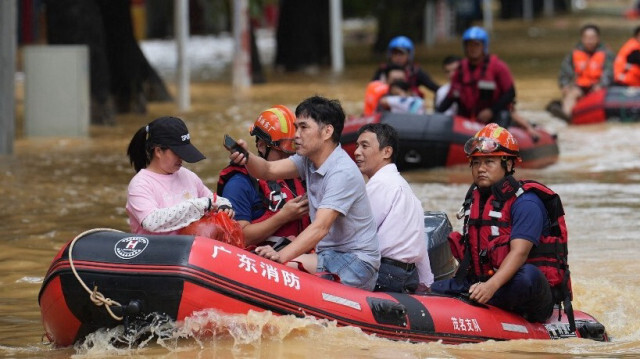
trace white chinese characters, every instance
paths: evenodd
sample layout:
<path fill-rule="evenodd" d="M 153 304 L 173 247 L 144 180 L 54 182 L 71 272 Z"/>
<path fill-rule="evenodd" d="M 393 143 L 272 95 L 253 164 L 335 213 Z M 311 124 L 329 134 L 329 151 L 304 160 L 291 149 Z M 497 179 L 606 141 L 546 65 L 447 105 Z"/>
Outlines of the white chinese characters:
<path fill-rule="evenodd" d="M 237 253 L 236 255 L 238 259 L 238 268 L 243 270 L 249 273 L 253 273 L 259 275 L 265 279 L 275 283 L 279 283 L 285 286 L 296 290 L 300 290 L 300 281 L 298 276 L 294 273 L 285 269 L 280 268 L 270 263 L 255 259 L 243 253 Z M 232 254 L 232 252 L 223 246 L 214 246 L 212 254 L 212 258 L 216 259 L 219 255 L 228 254 Z"/>
<path fill-rule="evenodd" d="M 471 319 L 467 318 L 455 317 L 451 317 L 452 324 L 454 330 L 458 331 L 469 332 L 481 332 L 482 330 L 475 318 Z"/>

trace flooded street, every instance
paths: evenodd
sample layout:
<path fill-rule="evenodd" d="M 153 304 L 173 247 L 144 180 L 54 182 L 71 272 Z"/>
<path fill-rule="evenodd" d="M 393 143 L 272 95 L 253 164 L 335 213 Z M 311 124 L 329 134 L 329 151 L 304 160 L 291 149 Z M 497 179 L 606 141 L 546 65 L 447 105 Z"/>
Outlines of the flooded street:
<path fill-rule="evenodd" d="M 219 171 L 229 160 L 221 144 L 223 133 L 248 140 L 248 128 L 259 112 L 279 102 L 293 108 L 304 98 L 316 94 L 339 99 L 348 114 L 357 114 L 362 110 L 364 90 L 376 64 L 348 65 L 345 75 L 270 74 L 266 84 L 253 87 L 245 93 L 236 93 L 224 82 L 193 83 L 191 112 L 179 114 L 174 104 L 150 104 L 148 115 L 119 115 L 116 127 L 92 127 L 90 138 L 17 138 L 13 156 L 0 156 L 0 280 L 0 358 L 48 358 L 121 356 L 148 358 L 412 358 L 526 358 L 637 357 L 640 353 L 640 308 L 635 303 L 640 294 L 640 243 L 638 237 L 640 212 L 640 124 L 614 123 L 570 127 L 543 111 L 549 100 L 560 95 L 555 81 L 561 57 L 576 41 L 579 26 L 594 18 L 560 18 L 524 27 L 519 21 L 498 25 L 491 49 L 502 56 L 511 67 L 516 81 L 519 111 L 529 119 L 559 135 L 560 155 L 558 163 L 541 170 L 517 170 L 516 177 L 541 180 L 561 195 L 565 207 L 569 236 L 569 257 L 574 289 L 574 308 L 591 314 L 604 324 L 613 340 L 610 344 L 581 340 L 489 342 L 471 345 L 413 344 L 377 338 L 352 328 L 344 328 L 311 319 L 279 318 L 266 313 L 220 319 L 217 313 L 209 313 L 224 329 L 208 338 L 194 338 L 186 328 L 182 336 L 158 343 L 154 340 L 140 349 L 115 348 L 106 344 L 111 336 L 104 333 L 96 335 L 93 348 L 52 348 L 42 343 L 43 331 L 37 299 L 42 280 L 56 252 L 78 234 L 92 228 L 111 228 L 128 231 L 125 209 L 127 183 L 134 174 L 126 156 L 126 148 L 133 133 L 154 118 L 165 115 L 179 115 L 189 127 L 193 142 L 208 158 L 188 167 L 196 172 L 210 188 L 215 188 Z M 445 210 L 457 230 L 461 225 L 454 218 L 471 180 L 468 166 L 404 173 L 426 210 Z M 615 50 L 627 39 L 634 24 L 613 16 L 599 19 L 605 40 Z M 460 43 L 452 41 L 422 53 L 424 66 L 440 83 L 444 80 L 438 64 L 444 55 L 461 51 Z M 22 113 L 22 88 L 18 86 L 18 113 Z"/>

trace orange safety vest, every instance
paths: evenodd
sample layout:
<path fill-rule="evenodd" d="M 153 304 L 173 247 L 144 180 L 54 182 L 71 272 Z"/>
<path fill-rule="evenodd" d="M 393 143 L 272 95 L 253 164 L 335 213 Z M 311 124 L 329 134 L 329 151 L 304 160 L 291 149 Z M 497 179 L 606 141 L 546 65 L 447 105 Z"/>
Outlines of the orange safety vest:
<path fill-rule="evenodd" d="M 627 62 L 627 56 L 635 50 L 640 50 L 640 43 L 636 38 L 631 38 L 622 46 L 617 55 L 614 62 L 614 78 L 615 82 L 628 86 L 640 86 L 640 66 L 628 63 Z"/>
<path fill-rule="evenodd" d="M 385 82 L 378 80 L 369 82 L 366 90 L 364 104 L 364 108 L 363 115 L 371 115 L 375 113 L 377 109 L 379 101 L 382 96 L 388 92 L 388 86 Z"/>
<path fill-rule="evenodd" d="M 579 49 L 573 49 L 572 59 L 576 78 L 575 81 L 578 86 L 588 88 L 598 84 L 602 74 L 606 60 L 606 53 L 603 51 L 597 51 L 591 54 Z"/>

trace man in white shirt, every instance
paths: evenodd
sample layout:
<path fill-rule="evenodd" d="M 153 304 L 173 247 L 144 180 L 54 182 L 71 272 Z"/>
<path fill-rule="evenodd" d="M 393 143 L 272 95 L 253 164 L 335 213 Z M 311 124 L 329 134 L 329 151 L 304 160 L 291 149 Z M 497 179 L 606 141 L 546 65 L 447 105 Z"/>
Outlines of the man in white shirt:
<path fill-rule="evenodd" d="M 450 55 L 445 57 L 442 63 L 442 67 L 447 77 L 448 82 L 438 88 L 435 98 L 435 104 L 434 108 L 438 108 L 438 107 L 444 100 L 448 94 L 451 86 L 451 80 L 456 73 L 460 64 L 461 58 L 454 55 Z M 447 110 L 443 112 L 445 115 L 454 116 L 457 112 L 457 104 L 453 103 Z"/>
<path fill-rule="evenodd" d="M 366 188 L 376 224 L 380 250 L 382 258 L 375 290 L 382 291 L 411 293 L 415 292 L 426 293 L 434 279 L 430 266 L 424 230 L 424 214 L 420 200 L 415 196 L 406 180 L 400 175 L 395 164 L 398 151 L 398 136 L 396 130 L 388 124 L 368 124 L 359 129 L 355 153 L 356 163 L 361 172 L 369 178 Z"/>

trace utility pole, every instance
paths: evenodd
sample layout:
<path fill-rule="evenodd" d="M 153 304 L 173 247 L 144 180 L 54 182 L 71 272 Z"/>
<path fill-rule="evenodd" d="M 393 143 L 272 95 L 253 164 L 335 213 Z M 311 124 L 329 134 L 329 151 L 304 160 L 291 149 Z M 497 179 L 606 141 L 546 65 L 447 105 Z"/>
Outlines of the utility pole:
<path fill-rule="evenodd" d="M 174 5 L 174 13 L 175 35 L 177 51 L 177 63 L 178 107 L 180 111 L 188 111 L 190 107 L 190 71 L 187 56 L 187 47 L 189 36 L 189 21 L 188 0 L 175 0 Z"/>
<path fill-rule="evenodd" d="M 249 88 L 251 84 L 251 72 L 250 39 L 248 16 L 248 0 L 235 0 L 233 3 L 233 18 L 234 52 L 233 61 L 232 84 L 234 89 L 240 90 Z"/>
<path fill-rule="evenodd" d="M 344 69 L 344 53 L 343 44 L 342 21 L 342 0 L 330 0 L 330 26 L 331 36 L 330 34 L 332 65 L 333 71 L 340 74 Z"/>
<path fill-rule="evenodd" d="M 490 34 L 493 30 L 493 16 L 492 1 L 490 0 L 483 0 L 483 26 L 485 30 Z"/>
<path fill-rule="evenodd" d="M 15 134 L 15 77 L 16 65 L 15 61 L 16 55 L 16 40 L 17 36 L 16 32 L 17 6 L 16 0 L 0 0 L 0 154 L 12 154 Z"/>

